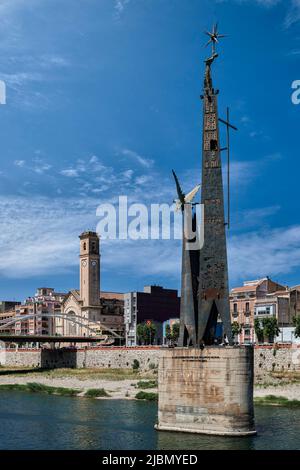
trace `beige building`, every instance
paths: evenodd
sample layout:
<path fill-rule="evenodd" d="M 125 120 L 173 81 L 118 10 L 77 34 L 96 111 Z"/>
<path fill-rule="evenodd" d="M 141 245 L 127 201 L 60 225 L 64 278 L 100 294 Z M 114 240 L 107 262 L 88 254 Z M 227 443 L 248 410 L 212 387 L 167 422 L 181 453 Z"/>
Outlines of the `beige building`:
<path fill-rule="evenodd" d="M 5 325 L 13 320 L 15 316 L 15 310 L 13 309 L 14 310 L 10 310 L 2 312 L 0 310 L 0 325 Z M 2 328 L 0 329 L 0 333 L 5 334 L 14 334 L 15 332 L 15 326 L 13 325 L 9 325 Z M 1 336 L 0 338 L 1 340 Z"/>
<path fill-rule="evenodd" d="M 287 326 L 290 324 L 289 303 L 289 291 L 288 287 L 279 284 L 267 278 L 257 280 L 244 282 L 244 286 L 233 288 L 230 293 L 230 309 L 232 322 L 238 322 L 241 327 L 241 331 L 239 338 L 239 343 L 251 343 L 255 342 L 254 320 L 257 318 L 261 319 L 270 316 L 276 316 L 279 326 Z"/>
<path fill-rule="evenodd" d="M 0 332 L 19 335 L 51 335 L 56 334 L 56 323 L 57 319 L 53 316 L 56 314 L 61 314 L 61 304 L 66 294 L 55 292 L 53 288 L 46 288 L 38 288 L 34 296 L 28 297 L 23 304 L 19 303 L 12 309 L 7 312 L 0 313 L 0 325 L 7 326 L 3 328 L 0 328 Z"/>
<path fill-rule="evenodd" d="M 70 291 L 63 302 L 62 307 L 63 313 L 67 315 L 71 321 L 64 319 L 57 323 L 57 331 L 63 335 L 83 335 L 88 336 L 92 335 L 107 336 L 124 336 L 124 297 L 123 293 L 102 292 L 100 296 L 100 259 L 99 238 L 96 232 L 87 231 L 80 235 L 80 289 Z"/>
<path fill-rule="evenodd" d="M 300 285 L 298 285 L 290 288 L 290 321 L 292 321 L 295 316 L 300 316 Z"/>

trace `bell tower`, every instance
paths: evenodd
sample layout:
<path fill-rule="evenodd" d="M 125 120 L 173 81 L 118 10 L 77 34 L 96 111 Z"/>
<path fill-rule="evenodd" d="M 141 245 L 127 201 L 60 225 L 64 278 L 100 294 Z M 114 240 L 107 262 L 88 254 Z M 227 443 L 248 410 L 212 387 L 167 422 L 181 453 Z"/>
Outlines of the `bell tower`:
<path fill-rule="evenodd" d="M 97 233 L 89 231 L 83 233 L 79 236 L 80 240 L 80 297 L 84 307 L 100 306 L 100 262 L 99 241 L 99 237 Z"/>

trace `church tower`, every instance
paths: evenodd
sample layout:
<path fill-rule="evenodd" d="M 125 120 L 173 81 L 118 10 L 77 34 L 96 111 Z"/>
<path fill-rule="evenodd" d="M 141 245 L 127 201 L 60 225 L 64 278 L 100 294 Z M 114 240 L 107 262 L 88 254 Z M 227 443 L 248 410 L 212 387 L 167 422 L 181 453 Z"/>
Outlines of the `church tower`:
<path fill-rule="evenodd" d="M 89 232 L 84 232 L 79 236 L 80 240 L 80 297 L 84 307 L 100 306 L 100 260 L 99 241 L 99 237 L 96 232 L 87 231 Z"/>

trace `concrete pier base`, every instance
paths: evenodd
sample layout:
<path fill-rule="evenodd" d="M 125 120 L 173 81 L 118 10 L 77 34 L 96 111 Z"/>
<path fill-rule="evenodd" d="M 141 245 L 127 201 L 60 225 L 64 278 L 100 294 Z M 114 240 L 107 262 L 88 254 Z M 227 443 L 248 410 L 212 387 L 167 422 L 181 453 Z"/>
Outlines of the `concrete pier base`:
<path fill-rule="evenodd" d="M 255 434 L 253 400 L 253 347 L 249 346 L 233 347 L 211 346 L 203 350 L 192 348 L 178 348 L 162 351 L 159 366 L 158 383 L 159 397 L 157 430 L 208 434 L 226 436 L 247 436 Z"/>

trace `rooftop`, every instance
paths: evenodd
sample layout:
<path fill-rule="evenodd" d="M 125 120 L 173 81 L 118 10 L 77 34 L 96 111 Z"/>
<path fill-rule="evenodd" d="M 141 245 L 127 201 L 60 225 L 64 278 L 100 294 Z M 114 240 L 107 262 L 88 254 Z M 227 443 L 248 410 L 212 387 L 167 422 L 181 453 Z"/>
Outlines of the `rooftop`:
<path fill-rule="evenodd" d="M 90 237 L 94 237 L 99 238 L 98 234 L 96 232 L 92 231 L 86 231 L 82 232 L 79 236 L 80 239 Z"/>
<path fill-rule="evenodd" d="M 115 299 L 120 300 L 124 300 L 124 293 L 114 292 L 102 292 L 104 291 L 100 292 L 100 298 L 102 299 L 111 300 Z"/>

